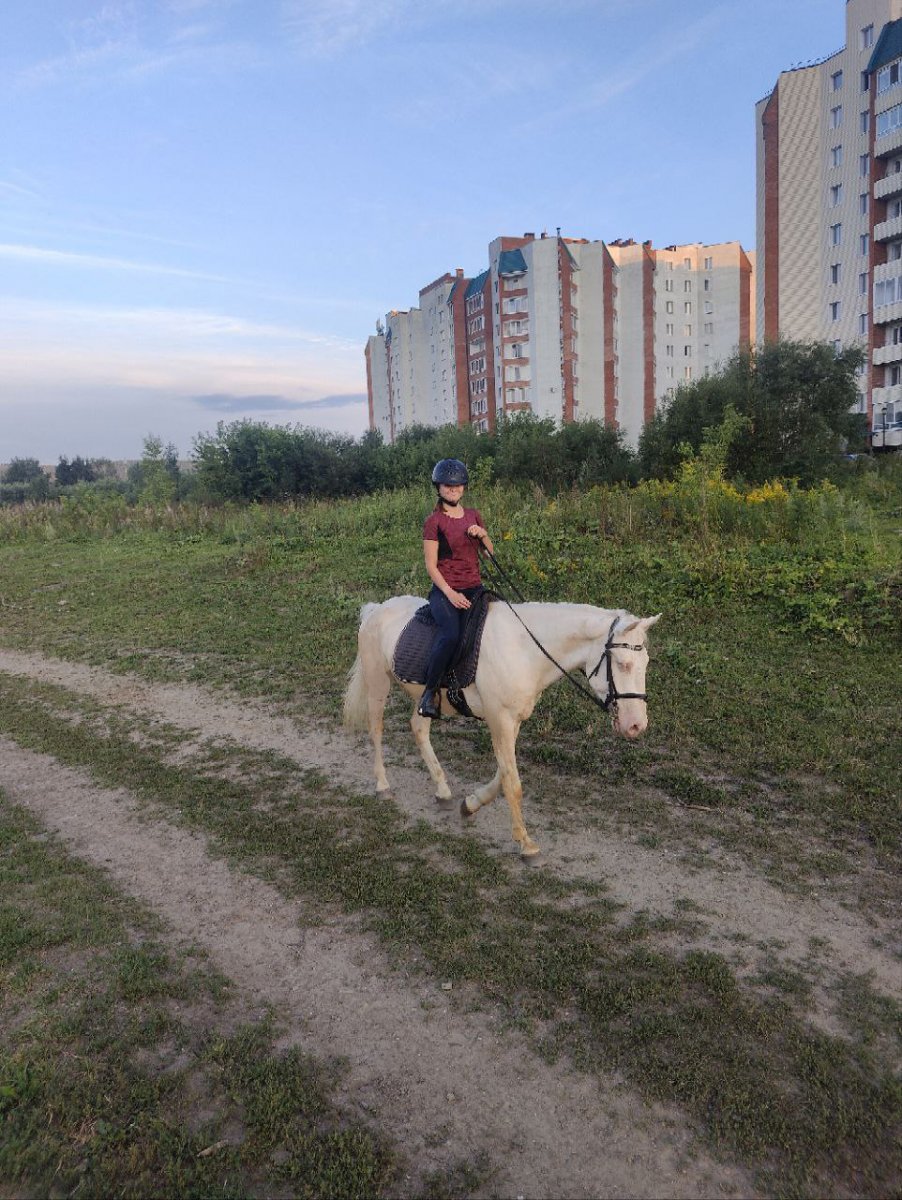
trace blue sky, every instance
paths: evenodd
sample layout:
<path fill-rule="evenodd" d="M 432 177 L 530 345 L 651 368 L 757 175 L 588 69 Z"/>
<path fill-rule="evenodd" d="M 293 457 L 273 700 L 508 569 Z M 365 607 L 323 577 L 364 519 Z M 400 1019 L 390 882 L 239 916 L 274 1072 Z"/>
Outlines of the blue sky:
<path fill-rule="evenodd" d="M 487 244 L 496 235 L 560 228 L 568 237 L 653 239 L 654 243 L 736 240 L 754 248 L 754 104 L 789 65 L 833 52 L 845 42 L 843 0 L 190 0 L 8 0 L 0 45 L 0 463 L 21 455 L 55 463 L 60 455 L 139 457 L 144 436 L 154 432 L 188 456 L 194 436 L 241 417 L 361 434 L 366 426 L 364 344 L 380 314 L 415 304 L 420 288 L 449 269 L 484 270 Z"/>

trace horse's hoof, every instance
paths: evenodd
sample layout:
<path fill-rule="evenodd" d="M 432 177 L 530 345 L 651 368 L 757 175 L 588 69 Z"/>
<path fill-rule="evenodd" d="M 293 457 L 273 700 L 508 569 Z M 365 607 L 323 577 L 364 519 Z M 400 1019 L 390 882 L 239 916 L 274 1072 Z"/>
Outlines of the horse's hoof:
<path fill-rule="evenodd" d="M 451 811 L 454 807 L 455 803 L 453 797 L 447 797 L 435 796 L 435 803 L 438 808 L 443 811 Z"/>
<path fill-rule="evenodd" d="M 521 851 L 521 861 L 525 866 L 534 867 L 544 865 L 544 860 L 539 847 L 531 851 Z"/>
<path fill-rule="evenodd" d="M 463 819 L 469 820 L 475 817 L 477 811 L 471 811 L 467 804 L 467 800 L 465 798 L 460 805 L 460 814 Z"/>
<path fill-rule="evenodd" d="M 393 800 L 393 793 L 390 787 L 389 788 L 377 789 L 376 794 L 377 798 L 387 800 Z"/>

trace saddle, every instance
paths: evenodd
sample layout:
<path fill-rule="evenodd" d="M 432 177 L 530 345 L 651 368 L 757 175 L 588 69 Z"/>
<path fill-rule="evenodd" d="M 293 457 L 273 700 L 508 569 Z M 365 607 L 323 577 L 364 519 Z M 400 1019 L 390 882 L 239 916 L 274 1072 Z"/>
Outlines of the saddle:
<path fill-rule="evenodd" d="M 476 674 L 482 635 L 490 603 L 498 598 L 493 593 L 482 587 L 472 599 L 459 645 L 440 685 L 447 693 L 450 703 L 464 716 L 474 716 L 463 695 L 463 689 L 472 684 Z M 401 682 L 425 684 L 426 669 L 437 630 L 429 605 L 420 607 L 402 631 L 395 649 L 392 667 L 393 674 Z"/>

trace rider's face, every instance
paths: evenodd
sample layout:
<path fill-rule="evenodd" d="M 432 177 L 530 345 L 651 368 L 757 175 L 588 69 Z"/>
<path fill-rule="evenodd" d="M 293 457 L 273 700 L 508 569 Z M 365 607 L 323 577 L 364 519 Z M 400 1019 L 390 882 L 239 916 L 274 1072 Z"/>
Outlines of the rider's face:
<path fill-rule="evenodd" d="M 443 484 L 439 486 L 439 494 L 441 499 L 453 504 L 459 502 L 465 490 L 464 485 L 445 485 Z"/>

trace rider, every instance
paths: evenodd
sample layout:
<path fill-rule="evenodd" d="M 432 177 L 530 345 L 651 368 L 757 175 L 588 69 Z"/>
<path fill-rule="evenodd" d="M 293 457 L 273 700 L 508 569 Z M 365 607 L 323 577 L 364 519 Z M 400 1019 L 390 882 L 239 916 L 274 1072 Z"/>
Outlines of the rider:
<path fill-rule="evenodd" d="M 432 473 L 432 481 L 437 491 L 436 507 L 425 521 L 423 529 L 425 564 L 433 585 L 429 597 L 429 605 L 438 629 L 426 670 L 425 689 L 416 711 L 422 716 L 434 719 L 440 717 L 440 683 L 463 634 L 467 611 L 481 583 L 478 547 L 479 542 L 491 553 L 494 548 L 477 509 L 462 507 L 461 500 L 469 478 L 465 464 L 458 459 L 443 459 L 436 464 Z"/>

